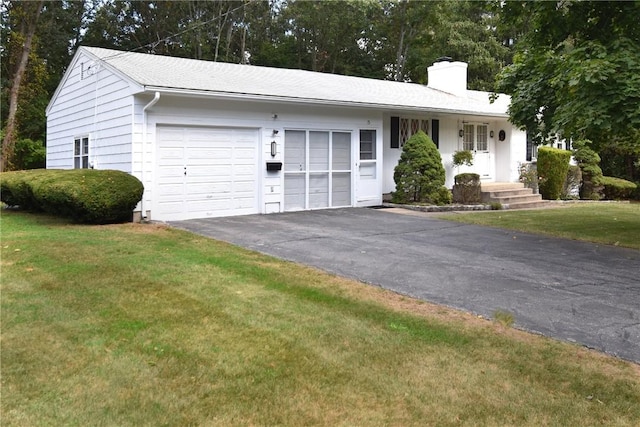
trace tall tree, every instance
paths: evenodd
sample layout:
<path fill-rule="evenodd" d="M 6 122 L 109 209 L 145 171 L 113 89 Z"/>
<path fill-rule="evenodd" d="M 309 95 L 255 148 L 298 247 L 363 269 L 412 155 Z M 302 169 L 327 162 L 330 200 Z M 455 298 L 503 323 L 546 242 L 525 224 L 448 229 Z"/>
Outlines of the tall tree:
<path fill-rule="evenodd" d="M 640 144 L 640 25 L 640 2 L 527 2 L 508 5 L 505 15 L 506 22 L 521 22 L 526 19 L 531 28 L 518 42 L 513 64 L 505 68 L 500 75 L 497 89 L 512 94 L 512 103 L 509 110 L 512 121 L 533 133 L 537 142 L 543 142 L 558 134 L 561 138 L 590 139 L 597 145 L 611 140 L 626 141 L 631 145 Z"/>
<path fill-rule="evenodd" d="M 10 162 L 13 155 L 16 138 L 16 115 L 18 107 L 18 97 L 20 90 L 23 77 L 25 73 L 31 52 L 33 40 L 36 30 L 37 23 L 44 5 L 44 0 L 37 2 L 12 2 L 7 6 L 9 15 L 13 20 L 18 22 L 17 30 L 11 32 L 11 37 L 17 39 L 18 43 L 22 45 L 16 62 L 11 77 L 9 96 L 8 116 L 2 146 L 2 159 L 0 159 L 0 171 L 4 171 L 10 166 Z"/>

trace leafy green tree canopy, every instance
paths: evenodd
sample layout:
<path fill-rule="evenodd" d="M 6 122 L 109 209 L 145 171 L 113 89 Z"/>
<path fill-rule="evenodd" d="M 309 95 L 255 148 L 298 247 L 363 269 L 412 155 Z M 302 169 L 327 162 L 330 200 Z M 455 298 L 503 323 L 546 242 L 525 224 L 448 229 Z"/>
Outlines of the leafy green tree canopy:
<path fill-rule="evenodd" d="M 640 25 L 640 2 L 507 2 L 502 13 L 506 24 L 527 22 L 528 30 L 518 42 L 513 64 L 505 68 L 499 76 L 496 89 L 513 95 L 509 112 L 512 122 L 531 131 L 535 142 L 541 143 L 555 137 L 593 140 L 596 147 L 609 143 L 624 144 L 634 147 L 640 146 Z"/>

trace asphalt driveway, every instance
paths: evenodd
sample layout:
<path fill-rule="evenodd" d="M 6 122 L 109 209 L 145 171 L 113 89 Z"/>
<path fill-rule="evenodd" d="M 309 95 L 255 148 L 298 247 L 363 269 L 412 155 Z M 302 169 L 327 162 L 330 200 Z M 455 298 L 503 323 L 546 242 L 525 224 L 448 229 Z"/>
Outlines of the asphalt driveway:
<path fill-rule="evenodd" d="M 343 276 L 378 285 L 399 293 L 490 317 L 498 310 L 512 312 L 517 327 L 567 341 L 574 342 L 640 363 L 640 251 L 449 222 L 428 216 L 402 215 L 386 209 L 347 208 L 342 209 L 171 222 L 173 226 L 281 258 L 313 266 Z"/>

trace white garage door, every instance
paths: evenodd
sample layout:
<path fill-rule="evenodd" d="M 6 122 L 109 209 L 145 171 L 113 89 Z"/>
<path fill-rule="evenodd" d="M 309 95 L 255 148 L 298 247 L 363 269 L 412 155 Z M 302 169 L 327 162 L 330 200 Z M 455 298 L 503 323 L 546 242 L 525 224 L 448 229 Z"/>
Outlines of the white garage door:
<path fill-rule="evenodd" d="M 156 184 L 154 189 L 152 218 L 163 221 L 250 214 L 258 213 L 258 135 L 257 130 L 229 128 L 179 127 L 159 126 L 157 130 Z"/>

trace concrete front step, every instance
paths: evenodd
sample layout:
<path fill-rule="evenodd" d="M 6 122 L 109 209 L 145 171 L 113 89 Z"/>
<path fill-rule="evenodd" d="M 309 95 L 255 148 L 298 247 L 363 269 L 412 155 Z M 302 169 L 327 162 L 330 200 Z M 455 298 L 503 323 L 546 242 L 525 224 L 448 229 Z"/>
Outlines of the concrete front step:
<path fill-rule="evenodd" d="M 544 207 L 548 205 L 549 201 L 547 200 L 540 200 L 538 201 L 511 203 L 508 204 L 508 207 L 510 210 L 515 209 L 531 209 Z"/>
<path fill-rule="evenodd" d="M 481 183 L 481 199 L 483 203 L 499 203 L 503 205 L 507 205 L 510 209 L 521 209 L 542 207 L 549 202 L 542 200 L 541 194 L 534 194 L 532 189 L 524 187 L 524 183 Z"/>
<path fill-rule="evenodd" d="M 543 200 L 539 194 L 532 194 L 531 193 L 527 194 L 501 197 L 486 198 L 483 202 L 488 203 L 495 202 L 499 202 L 503 204 L 521 203 L 528 202 L 537 202 Z"/>
<path fill-rule="evenodd" d="M 524 183 L 498 182 L 482 182 L 481 187 L 482 191 L 495 191 L 504 190 L 521 189 L 525 189 Z"/>
<path fill-rule="evenodd" d="M 490 191 L 482 191 L 482 196 L 487 199 L 509 197 L 527 195 L 532 195 L 533 191 L 528 188 L 521 188 L 519 189 L 504 190 Z"/>

